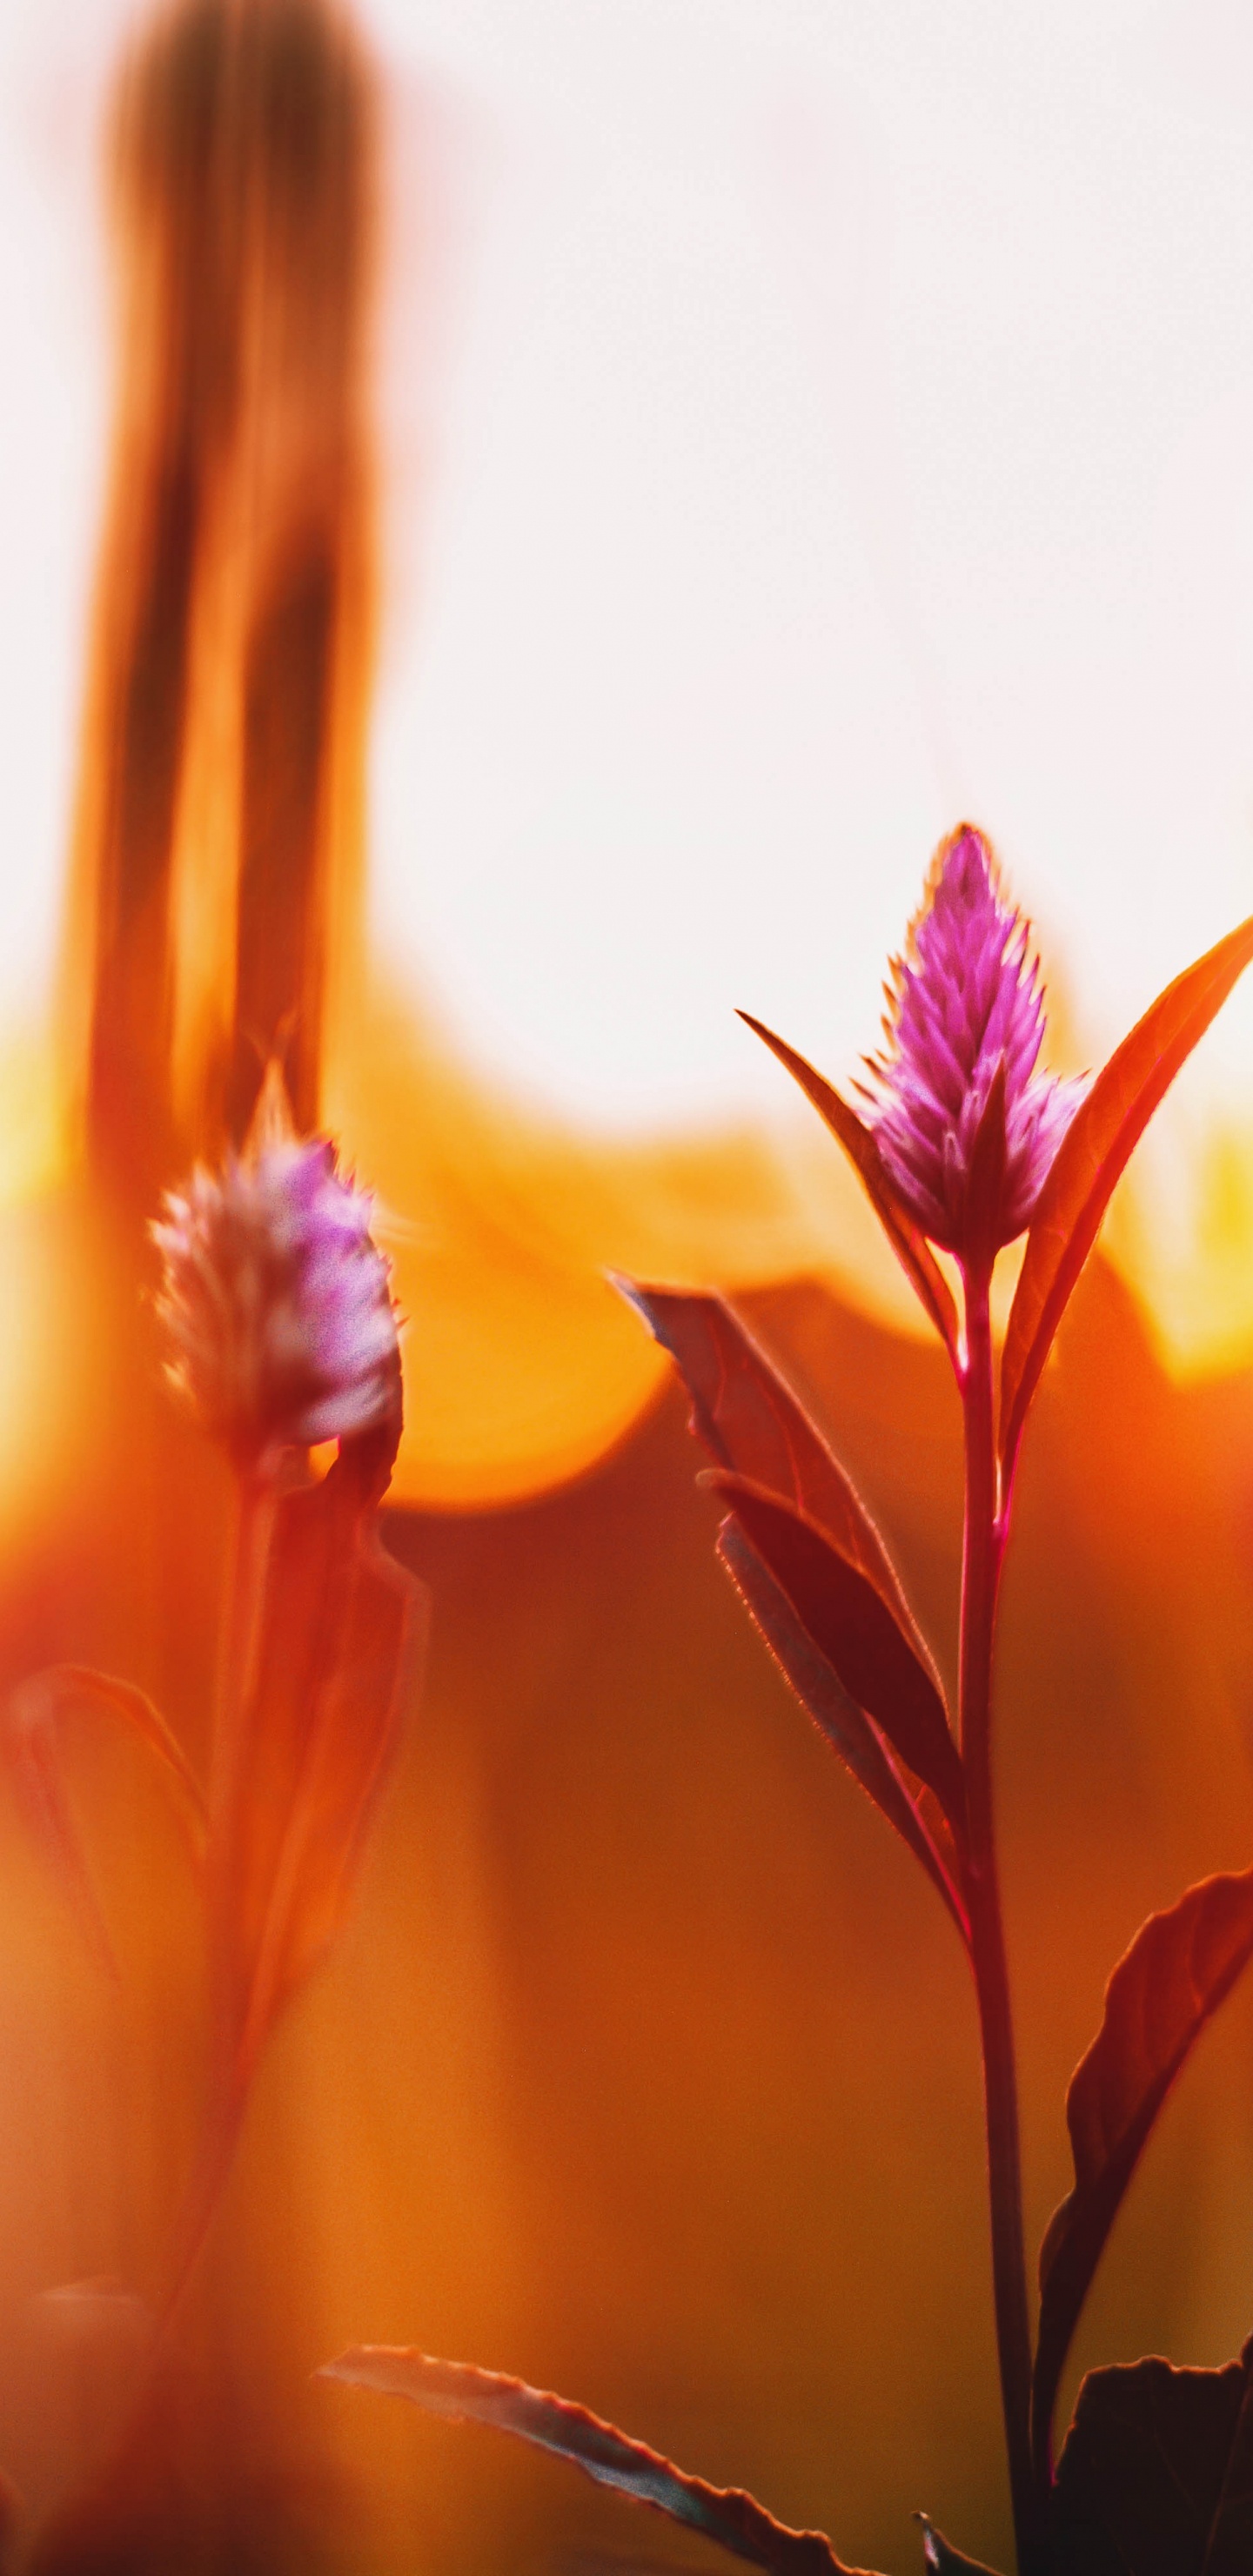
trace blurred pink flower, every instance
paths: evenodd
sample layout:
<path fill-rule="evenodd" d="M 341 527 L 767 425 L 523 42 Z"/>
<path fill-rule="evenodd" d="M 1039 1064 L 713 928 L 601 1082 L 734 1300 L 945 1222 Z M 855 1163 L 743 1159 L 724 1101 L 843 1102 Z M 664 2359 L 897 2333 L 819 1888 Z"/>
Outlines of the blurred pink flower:
<path fill-rule="evenodd" d="M 199 1167 L 180 1193 L 168 1193 L 152 1235 L 163 1256 L 164 1276 L 158 1307 L 174 1348 L 167 1372 L 207 1429 L 223 1440 L 242 1464 L 258 1465 L 282 1448 L 360 1433 L 385 1418 L 400 1401 L 397 1321 L 389 1286 L 389 1265 L 371 1238 L 372 1199 L 338 1171 L 335 1147 L 325 1138 L 297 1139 L 269 1089 L 243 1154 L 229 1156 L 216 1174 Z"/>
<path fill-rule="evenodd" d="M 1061 1081 L 1035 1072 L 1046 1021 L 1039 964 L 1029 947 L 1029 923 L 1003 898 L 989 847 L 977 829 L 965 824 L 941 848 L 925 904 L 911 929 L 907 955 L 892 961 L 891 1017 L 884 1022 L 888 1051 L 866 1061 L 873 1087 L 862 1086 L 884 1164 L 901 1198 L 932 1240 L 960 1256 L 995 1251 L 1027 1227 L 1064 1133 L 1086 1087 L 1084 1079 Z M 982 1139 L 977 1175 L 975 1150 L 986 1111 L 1002 1132 Z M 1001 1074 L 1003 1107 L 991 1100 Z"/>

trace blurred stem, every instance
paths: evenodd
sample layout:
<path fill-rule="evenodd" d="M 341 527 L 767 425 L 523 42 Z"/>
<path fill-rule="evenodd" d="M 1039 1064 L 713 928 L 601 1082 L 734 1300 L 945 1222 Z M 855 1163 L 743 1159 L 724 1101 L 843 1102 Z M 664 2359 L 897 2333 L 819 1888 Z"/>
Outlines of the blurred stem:
<path fill-rule="evenodd" d="M 223 1839 L 236 1800 L 250 1704 L 255 1682 L 266 1581 L 276 1508 L 274 1480 L 256 1469 L 240 1468 L 237 1479 L 234 1527 L 223 1607 L 219 1663 L 210 1754 L 209 1809 L 209 1848 L 211 1862 L 221 1868 Z"/>
<path fill-rule="evenodd" d="M 969 1857 L 967 1895 L 982 2049 L 996 2328 L 1019 2576 L 1043 2576 L 1047 2561 L 1038 2493 L 1032 2473 L 1030 2442 L 1031 2345 L 1023 2235 L 1020 2146 L 1013 2028 L 997 1871 L 991 1764 L 991 1681 L 997 1596 L 1005 1533 L 997 1515 L 992 1346 L 989 1305 L 991 1261 L 964 1266 L 966 1357 L 961 1383 L 965 1433 L 965 1498 L 959 1682 L 961 1736 L 967 1783 Z"/>
<path fill-rule="evenodd" d="M 256 1468 L 238 1469 L 234 1519 L 223 1602 L 209 1764 L 208 1828 L 205 1869 L 205 1912 L 212 2025 L 208 2107 L 200 2147 L 178 2224 L 170 2289 L 162 2315 L 162 2332 L 168 2329 L 189 2285 L 233 2158 L 245 2098 L 237 2072 L 238 2012 L 234 1926 L 237 1912 L 238 1814 L 258 1667 L 265 1598 L 277 1504 L 274 1480 Z"/>

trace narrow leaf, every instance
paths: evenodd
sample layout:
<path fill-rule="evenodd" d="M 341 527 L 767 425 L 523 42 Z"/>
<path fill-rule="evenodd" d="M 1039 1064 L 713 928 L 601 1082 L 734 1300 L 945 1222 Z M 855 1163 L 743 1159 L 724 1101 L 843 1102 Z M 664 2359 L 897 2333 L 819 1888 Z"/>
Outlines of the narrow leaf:
<path fill-rule="evenodd" d="M 1006 1078 L 1004 1056 L 998 1060 L 972 1145 L 967 1185 L 965 1223 L 968 1261 L 992 1263 L 999 1247 L 999 1220 L 1004 1204 L 1007 1145 L 1005 1110 Z"/>
<path fill-rule="evenodd" d="M 996 2576 L 984 2562 L 976 2562 L 954 2549 L 925 2514 L 918 2513 L 915 2517 L 922 2529 L 926 2565 L 932 2576 Z"/>
<path fill-rule="evenodd" d="M 99 1965 L 115 1980 L 118 1974 L 115 1956 L 66 1792 L 64 1776 L 64 1725 L 75 1711 L 93 1711 L 119 1721 L 156 1756 L 197 1867 L 203 1854 L 204 1801 L 182 1750 L 154 1703 L 136 1686 L 84 1666 L 66 1664 L 48 1667 L 27 1679 L 11 1693 L 1 1726 L 4 1755 L 26 1822 L 77 1918 L 84 1937 Z"/>
<path fill-rule="evenodd" d="M 898 1575 L 872 1517 L 814 1421 L 733 1308 L 717 1295 L 644 1287 L 619 1279 L 616 1284 L 677 1364 L 693 1402 L 692 1427 L 718 1464 L 793 1503 L 824 1530 L 843 1554 L 867 1576 L 919 1651 L 926 1654 Z"/>
<path fill-rule="evenodd" d="M 961 1863 L 947 1820 L 933 1793 L 904 1775 L 876 1727 L 845 1690 L 831 1664 L 815 1647 L 788 1599 L 733 1517 L 726 1519 L 719 1533 L 718 1553 L 770 1653 L 821 1734 L 921 1862 L 966 1941 L 970 1931 L 959 1893 Z"/>
<path fill-rule="evenodd" d="M 852 1161 L 896 1255 L 946 1345 L 955 1368 L 959 1365 L 959 1335 L 956 1308 L 950 1289 L 920 1226 L 897 1194 L 884 1165 L 873 1132 L 807 1060 L 752 1015 L 742 1011 L 737 1015 L 763 1040 L 798 1083 Z"/>
<path fill-rule="evenodd" d="M 1026 1253 L 1009 1322 L 1002 1369 L 1000 1452 L 1006 1479 L 1011 1474 L 1027 1411 L 1063 1314 L 1091 1250 L 1111 1194 L 1141 1134 L 1177 1074 L 1253 956 L 1253 916 L 1189 968 L 1161 994 L 1110 1058 L 1071 1121 L 1046 1182 L 1028 1234 Z"/>
<path fill-rule="evenodd" d="M 1253 1956 L 1253 1869 L 1211 1878 L 1191 1887 L 1173 1908 L 1150 1916 L 1109 1978 L 1101 2028 L 1072 2078 L 1066 2106 L 1076 2177 L 1074 2189 L 1054 2212 L 1039 2255 L 1041 2302 L 1033 2400 L 1033 2437 L 1040 2462 L 1047 2460 L 1058 2385 L 1075 2326 L 1126 2188 L 1168 2092 L 1198 2037 Z"/>
<path fill-rule="evenodd" d="M 815 1646 L 833 1667 L 846 1691 L 878 1726 L 904 1762 L 935 1794 L 960 1841 L 964 1835 L 964 1775 L 935 1671 L 905 1633 L 871 1581 L 805 1514 L 744 1478 L 714 1470 L 703 1480 L 731 1509 L 749 1541 L 769 1569 Z"/>
<path fill-rule="evenodd" d="M 406 2398 L 428 2411 L 455 2421 L 471 2420 L 502 2430 L 575 2464 L 589 2476 L 705 2535 L 736 2557 L 778 2576 L 866 2576 L 843 2567 L 824 2535 L 787 2529 L 743 2491 L 717 2489 L 677 2469 L 671 2462 L 579 2406 L 504 2375 L 429 2357 L 411 2348 L 369 2346 L 350 2349 L 316 2375 Z"/>
<path fill-rule="evenodd" d="M 692 1428 L 717 1462 L 801 1508 L 873 1584 L 921 1661 L 927 1652 L 878 1529 L 813 1419 L 732 1306 L 716 1295 L 634 1285 L 620 1278 L 615 1283 L 678 1365 L 692 1400 Z M 937 1801 L 922 1784 L 903 1777 L 878 1730 L 848 1695 L 829 1662 L 818 1652 L 774 1578 L 732 1519 L 719 1532 L 719 1553 L 771 1653 L 820 1730 L 919 1858 L 966 1936 L 965 1916 L 956 1891 L 961 1871 L 950 1830 Z"/>
<path fill-rule="evenodd" d="M 1092 2372 L 1085 2380 L 1059 2466 L 1053 2501 L 1054 2564 L 1072 2576 L 1247 2576 L 1253 2559 L 1253 2348 L 1251 2337 L 1240 2359 L 1219 2370 L 1177 2369 L 1161 2358 Z"/>
<path fill-rule="evenodd" d="M 367 1441 L 344 1444 L 323 1482 L 280 1499 L 270 1547 L 253 1684 L 235 1777 L 209 1845 L 209 1876 L 219 1965 L 226 1964 L 224 2007 L 233 2040 L 236 2088 L 245 2090 L 264 2039 L 284 2001 L 318 1962 L 338 1928 L 347 1904 L 368 1810 L 395 1741 L 403 1687 L 425 1630 L 426 1591 L 383 1550 L 377 1531 L 377 1480 Z"/>

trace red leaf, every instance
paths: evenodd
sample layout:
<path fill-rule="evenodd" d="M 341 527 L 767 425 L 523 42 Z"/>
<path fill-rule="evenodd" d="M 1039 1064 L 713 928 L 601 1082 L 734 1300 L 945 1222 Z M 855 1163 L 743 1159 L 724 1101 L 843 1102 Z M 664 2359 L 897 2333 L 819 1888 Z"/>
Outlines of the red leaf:
<path fill-rule="evenodd" d="M 11 1694 L 3 1719 L 4 1755 L 28 1825 L 62 1887 L 98 1962 L 115 1980 L 119 1971 L 64 1787 L 62 1738 L 65 1719 L 80 1708 L 118 1718 L 157 1756 L 197 1866 L 203 1856 L 204 1800 L 180 1746 L 151 1700 L 138 1687 L 86 1667 L 66 1664 L 49 1667 L 26 1680 Z"/>
<path fill-rule="evenodd" d="M 752 1015 L 741 1011 L 738 1015 L 763 1040 L 798 1083 L 852 1161 L 896 1255 L 946 1345 L 955 1368 L 959 1366 L 958 1320 L 952 1294 L 923 1232 L 895 1190 L 884 1165 L 873 1132 L 807 1060 Z"/>
<path fill-rule="evenodd" d="M 1240 2359 L 1219 2370 L 1175 2368 L 1160 2357 L 1090 2373 L 1082 2385 L 1074 2422 L 1062 2453 L 1053 2500 L 1053 2532 L 1057 2567 L 1084 2576 L 1246 2576 L 1253 2563 L 1253 2342 L 1251 2337 Z"/>
<path fill-rule="evenodd" d="M 728 1506 L 787 1598 L 806 1632 L 857 1704 L 876 1722 L 901 1758 L 936 1795 L 960 1843 L 964 1838 L 964 1776 L 935 1671 L 901 1626 L 873 1583 L 806 1515 L 745 1478 L 713 1470 L 703 1480 Z"/>
<path fill-rule="evenodd" d="M 1176 1075 L 1253 957 L 1253 916 L 1190 967 L 1161 994 L 1110 1058 L 1071 1122 L 1046 1181 L 1028 1235 L 1026 1253 L 1010 1317 L 1002 1368 L 1000 1452 L 1006 1481 L 1011 1473 L 1027 1412 L 1063 1313 L 1091 1250 L 1111 1194 L 1141 1134 Z"/>
<path fill-rule="evenodd" d="M 922 1661 L 927 1654 L 891 1559 L 865 1506 L 809 1414 L 733 1308 L 717 1295 L 638 1286 L 618 1278 L 617 1285 L 677 1363 L 692 1399 L 692 1428 L 718 1462 L 801 1508 L 872 1583 Z M 903 1777 L 876 1727 L 850 1698 L 828 1661 L 819 1653 L 771 1573 L 731 1519 L 720 1532 L 719 1553 L 771 1653 L 822 1734 L 920 1859 L 966 1938 L 966 1922 L 957 1890 L 961 1866 L 939 1802 L 925 1787 Z"/>
<path fill-rule="evenodd" d="M 921 1657 L 926 1651 L 896 1571 L 871 1516 L 814 1421 L 733 1308 L 717 1295 L 644 1287 L 619 1279 L 616 1283 L 678 1365 L 693 1402 L 692 1428 L 719 1464 L 798 1506 L 872 1582 Z"/>
<path fill-rule="evenodd" d="M 772 1657 L 822 1735 L 920 1861 L 967 1942 L 970 1930 L 960 1895 L 961 1861 L 943 1810 L 930 1791 L 901 1771 L 876 1727 L 846 1691 L 825 1655 L 820 1654 L 773 1576 L 732 1516 L 721 1525 L 718 1553 Z"/>
<path fill-rule="evenodd" d="M 1109 1978 L 1101 2028 L 1071 2080 L 1066 2107 L 1077 2181 L 1053 2215 L 1042 2244 L 1040 2262 L 1041 2303 L 1033 2401 L 1033 2435 L 1038 2459 L 1047 2459 L 1057 2389 L 1075 2325 L 1125 2191 L 1163 2103 L 1197 2038 L 1253 1956 L 1253 1871 L 1212 1877 L 1190 1888 L 1173 1908 L 1150 1916 Z"/>
<path fill-rule="evenodd" d="M 991 2570 L 984 2562 L 976 2562 L 954 2549 L 925 2514 L 918 2513 L 915 2517 L 922 2529 L 925 2561 L 930 2576 L 996 2576 L 996 2571 Z"/>
<path fill-rule="evenodd" d="M 211 1831 L 208 1863 L 213 1941 L 239 2094 L 245 2091 L 260 2048 L 282 2004 L 328 1948 L 345 1911 L 368 1810 L 396 1737 L 404 1676 L 425 1629 L 425 1590 L 384 1551 L 377 1534 L 377 1469 L 365 1442 L 346 1443 L 323 1483 L 279 1499 L 269 1551 L 254 1674 L 232 1779 Z"/>
<path fill-rule="evenodd" d="M 434 2359 L 411 2348 L 368 2346 L 352 2349 L 324 2367 L 317 2375 L 408 2399 L 429 2412 L 456 2421 L 471 2420 L 502 2430 L 573 2463 L 591 2477 L 707 2536 L 731 2554 L 777 2576 L 867 2576 L 844 2567 L 824 2535 L 787 2529 L 744 2491 L 718 2489 L 677 2469 L 670 2461 L 579 2406 L 508 2376 Z"/>

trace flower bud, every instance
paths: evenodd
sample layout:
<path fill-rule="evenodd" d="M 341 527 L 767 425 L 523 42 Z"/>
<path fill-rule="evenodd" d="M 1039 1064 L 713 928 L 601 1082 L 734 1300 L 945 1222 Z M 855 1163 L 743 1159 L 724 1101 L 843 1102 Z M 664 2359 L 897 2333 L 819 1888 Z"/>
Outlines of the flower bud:
<path fill-rule="evenodd" d="M 867 1060 L 872 1088 L 862 1087 L 884 1164 L 900 1197 L 932 1240 L 969 1261 L 987 1260 L 1028 1226 L 1049 1169 L 1086 1085 L 1035 1073 L 1046 1019 L 1038 960 L 1029 950 L 1029 924 L 1001 894 L 988 845 L 974 827 L 964 825 L 940 849 L 926 902 L 911 932 L 908 955 L 894 961 L 885 1055 Z"/>
<path fill-rule="evenodd" d="M 271 1461 L 279 1450 L 357 1434 L 379 1423 L 400 1404 L 397 1321 L 389 1286 L 389 1265 L 370 1236 L 372 1200 L 340 1173 L 330 1140 L 294 1136 L 277 1076 L 269 1078 L 243 1154 L 229 1156 L 216 1174 L 199 1166 L 182 1190 L 165 1196 L 162 1219 L 151 1228 L 165 1267 L 158 1307 L 174 1350 L 166 1371 L 206 1429 L 226 1443 L 240 1465 L 255 1468 Z"/>

